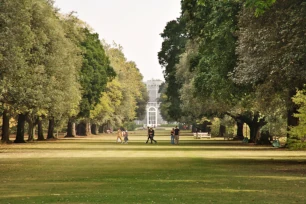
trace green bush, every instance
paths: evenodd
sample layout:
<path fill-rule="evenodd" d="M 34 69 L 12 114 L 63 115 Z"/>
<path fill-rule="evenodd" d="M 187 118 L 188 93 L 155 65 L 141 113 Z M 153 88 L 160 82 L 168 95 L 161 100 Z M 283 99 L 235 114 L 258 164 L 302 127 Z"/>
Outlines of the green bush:
<path fill-rule="evenodd" d="M 222 118 L 213 118 L 211 128 L 211 135 L 214 136 L 223 136 L 218 134 L 220 134 L 220 125 L 222 125 L 226 127 L 224 135 L 234 135 L 236 131 L 236 124 L 234 120 L 230 117 L 226 115 Z"/>
<path fill-rule="evenodd" d="M 306 133 L 306 87 L 305 85 L 303 90 L 298 90 L 296 94 L 292 99 L 295 104 L 299 106 L 298 113 L 295 113 L 294 116 L 295 117 L 299 118 L 299 124 L 296 126 L 290 127 L 289 133 L 290 135 L 301 139 L 305 137 Z"/>
<path fill-rule="evenodd" d="M 211 135 L 214 136 L 219 136 L 219 131 L 221 122 L 219 118 L 215 118 L 212 120 L 211 131 Z"/>
<path fill-rule="evenodd" d="M 287 147 L 291 150 L 306 150 L 306 142 L 303 141 L 299 139 L 295 139 L 291 138 L 292 139 L 288 139 L 287 142 Z"/>
<path fill-rule="evenodd" d="M 127 129 L 129 131 L 134 131 L 135 130 L 137 126 L 135 122 L 131 121 L 133 122 L 128 122 L 124 123 L 123 127 L 125 128 L 123 129 Z"/>

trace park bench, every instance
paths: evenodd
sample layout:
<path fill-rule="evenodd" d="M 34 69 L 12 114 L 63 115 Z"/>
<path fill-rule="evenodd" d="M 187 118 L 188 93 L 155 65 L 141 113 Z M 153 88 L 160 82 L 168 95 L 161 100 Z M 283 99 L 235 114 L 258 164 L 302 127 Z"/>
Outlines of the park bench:
<path fill-rule="evenodd" d="M 197 133 L 193 133 L 194 139 L 209 138 L 210 140 L 211 136 L 208 132 L 199 132 Z"/>

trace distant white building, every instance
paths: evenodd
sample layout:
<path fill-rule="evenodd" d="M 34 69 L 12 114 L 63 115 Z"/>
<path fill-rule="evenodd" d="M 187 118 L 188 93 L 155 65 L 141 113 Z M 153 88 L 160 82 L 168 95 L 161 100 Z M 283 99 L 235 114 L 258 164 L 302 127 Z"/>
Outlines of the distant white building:
<path fill-rule="evenodd" d="M 161 116 L 159 106 L 160 108 L 160 104 L 158 101 L 160 94 L 158 93 L 160 85 L 164 82 L 161 80 L 155 80 L 153 79 L 146 82 L 145 82 L 148 91 L 149 99 L 146 109 L 146 116 L 144 120 L 142 122 L 145 126 L 152 127 L 156 127 L 162 124 L 166 124 L 167 122 L 163 120 Z"/>

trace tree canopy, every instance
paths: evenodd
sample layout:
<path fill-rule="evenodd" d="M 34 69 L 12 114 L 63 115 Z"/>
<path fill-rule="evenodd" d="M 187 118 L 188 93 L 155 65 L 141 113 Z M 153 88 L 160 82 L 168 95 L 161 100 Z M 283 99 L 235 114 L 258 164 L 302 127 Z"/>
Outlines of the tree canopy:
<path fill-rule="evenodd" d="M 90 115 L 90 110 L 92 110 L 96 104 L 100 102 L 101 91 L 103 92 L 109 79 L 113 78 L 115 75 L 115 73 L 110 65 L 110 61 L 106 55 L 103 47 L 100 41 L 98 33 L 91 33 L 86 27 L 84 30 L 85 36 L 85 40 L 81 43 L 81 47 L 83 51 L 83 64 L 80 73 L 80 83 L 82 87 L 82 98 L 80 106 L 80 111 L 79 116 L 88 118 Z"/>
<path fill-rule="evenodd" d="M 48 120 L 49 124 L 47 138 L 53 138 L 54 128 L 68 121 L 68 128 L 67 135 L 72 136 L 72 123 L 85 121 L 86 123 L 93 122 L 121 125 L 123 121 L 135 119 L 136 114 L 141 117 L 144 111 L 144 104 L 147 100 L 146 89 L 142 81 L 142 76 L 134 62 L 126 62 L 121 50 L 116 48 L 112 49 L 119 55 L 115 58 L 120 60 L 120 64 L 116 64 L 115 59 L 107 55 L 103 44 L 97 33 L 86 25 L 86 23 L 75 17 L 73 12 L 66 14 L 61 14 L 58 9 L 54 7 L 53 1 L 45 0 L 14 0 L 10 1 L 0 0 L 0 91 L 0 100 L 3 119 L 2 134 L 2 141 L 9 142 L 10 117 L 15 118 L 18 122 L 16 138 L 15 142 L 24 142 L 24 130 L 25 122 L 28 122 L 29 140 L 34 140 L 33 129 L 35 125 L 39 124 L 38 130 L 42 132 L 42 120 Z M 116 70 L 110 65 L 115 64 Z M 41 133 L 39 137 L 43 139 Z"/>
<path fill-rule="evenodd" d="M 294 1 L 276 0 L 215 1 L 209 0 L 182 0 L 181 5 L 181 16 L 176 20 L 170 21 L 166 26 L 163 34 L 164 38 L 159 56 L 160 63 L 165 69 L 166 91 L 163 92 L 162 108 L 169 112 L 172 106 L 179 110 L 175 118 L 181 122 L 200 119 L 204 117 L 221 117 L 226 113 L 238 123 L 247 123 L 250 128 L 252 141 L 257 140 L 260 129 L 268 123 L 275 121 L 275 113 L 279 113 L 279 119 L 286 115 L 288 122 L 288 127 L 298 125 L 297 118 L 293 116 L 298 107 L 290 98 L 296 94 L 296 88 L 301 89 L 305 83 L 305 34 L 305 2 L 301 0 Z M 179 30 L 170 25 L 181 25 L 185 25 Z M 240 133 L 243 138 L 242 132 L 237 131 L 237 137 Z M 175 106 L 173 101 L 178 101 Z"/>

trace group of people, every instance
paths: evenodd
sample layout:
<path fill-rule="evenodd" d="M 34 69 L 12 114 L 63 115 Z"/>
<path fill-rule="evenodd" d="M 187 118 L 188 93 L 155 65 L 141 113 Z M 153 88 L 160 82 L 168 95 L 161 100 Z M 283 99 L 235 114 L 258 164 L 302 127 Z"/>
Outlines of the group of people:
<path fill-rule="evenodd" d="M 116 142 L 119 143 L 123 143 L 127 144 L 129 139 L 128 138 L 128 131 L 126 130 L 122 130 L 119 128 L 118 127 L 117 136 Z M 179 143 L 180 130 L 177 125 L 174 129 L 173 127 L 170 133 L 171 140 L 171 144 L 173 144 L 178 145 Z M 155 133 L 153 128 L 151 127 L 150 129 L 148 126 L 147 131 L 147 137 L 148 135 L 146 142 L 147 144 L 150 140 L 150 143 L 157 143 L 157 142 L 154 138 Z"/>
<path fill-rule="evenodd" d="M 122 130 L 119 128 L 117 132 L 117 137 L 116 142 L 119 143 L 123 143 L 127 144 L 128 142 L 128 131 L 126 130 Z"/>
<path fill-rule="evenodd" d="M 153 128 L 151 127 L 150 129 L 148 126 L 147 130 L 148 128 L 148 137 L 146 142 L 147 144 L 150 139 L 151 143 L 154 141 L 154 143 L 158 143 L 156 142 L 158 141 L 154 140 L 154 135 L 155 133 Z"/>
<path fill-rule="evenodd" d="M 171 130 L 170 134 L 171 140 L 171 144 L 173 144 L 178 145 L 179 143 L 180 130 L 177 125 L 176 127 Z M 151 126 L 151 128 L 148 127 L 148 137 L 146 143 L 148 143 L 150 139 L 151 143 L 154 141 L 156 144 L 157 142 L 158 141 L 154 140 L 154 130 Z"/>

